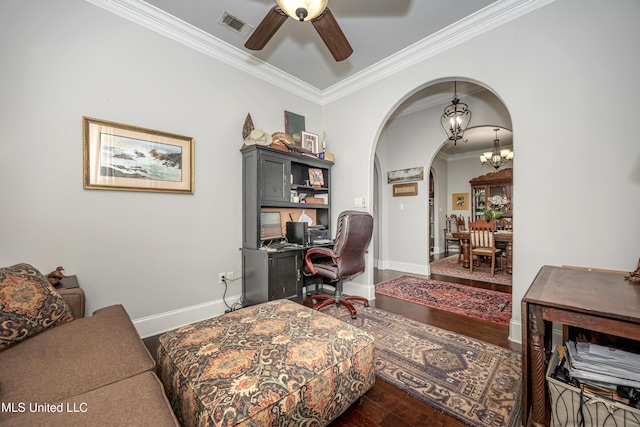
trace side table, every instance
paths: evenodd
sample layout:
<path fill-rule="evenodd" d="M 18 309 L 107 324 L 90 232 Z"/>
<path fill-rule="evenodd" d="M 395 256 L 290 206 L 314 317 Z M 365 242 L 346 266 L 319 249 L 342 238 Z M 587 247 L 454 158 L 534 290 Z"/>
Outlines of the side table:
<path fill-rule="evenodd" d="M 545 376 L 546 368 L 551 352 L 551 327 L 553 322 L 640 341 L 640 286 L 625 280 L 623 275 L 610 272 L 594 271 L 562 267 L 543 266 L 522 299 L 522 344 L 523 366 L 522 424 L 527 425 L 530 415 L 533 426 L 544 426 L 550 423 L 550 407 Z"/>

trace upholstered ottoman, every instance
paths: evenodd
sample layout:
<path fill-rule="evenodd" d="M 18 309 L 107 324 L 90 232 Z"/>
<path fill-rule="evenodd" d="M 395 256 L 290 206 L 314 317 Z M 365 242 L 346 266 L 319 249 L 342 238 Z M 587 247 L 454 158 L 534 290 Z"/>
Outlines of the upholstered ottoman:
<path fill-rule="evenodd" d="M 342 413 L 375 383 L 373 338 L 365 332 L 335 318 L 287 300 L 278 300 L 242 309 L 163 334 L 159 339 L 158 354 L 158 372 L 175 413 L 183 425 L 249 426 L 294 425 L 326 425 Z"/>

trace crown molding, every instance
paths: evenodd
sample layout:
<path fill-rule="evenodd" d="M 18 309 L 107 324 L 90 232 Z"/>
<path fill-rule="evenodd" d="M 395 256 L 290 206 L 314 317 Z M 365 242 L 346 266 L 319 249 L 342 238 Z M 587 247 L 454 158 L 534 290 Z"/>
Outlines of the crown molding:
<path fill-rule="evenodd" d="M 152 5 L 140 0 L 86 0 L 87 2 L 169 38 L 206 55 L 241 70 L 318 104 L 322 103 L 322 92 L 318 89 L 299 79 L 245 52 Z"/>
<path fill-rule="evenodd" d="M 500 0 L 478 11 L 418 42 L 396 53 L 322 91 L 323 104 L 331 102 L 361 89 L 386 77 L 401 71 L 462 43 L 555 1 L 556 0 Z"/>
<path fill-rule="evenodd" d="M 85 0 L 92 4 L 176 41 L 193 49 L 318 104 L 323 105 L 343 97 L 413 65 L 548 4 L 556 0 L 500 0 L 424 39 L 394 54 L 324 90 L 319 89 L 179 19 L 141 0 Z"/>

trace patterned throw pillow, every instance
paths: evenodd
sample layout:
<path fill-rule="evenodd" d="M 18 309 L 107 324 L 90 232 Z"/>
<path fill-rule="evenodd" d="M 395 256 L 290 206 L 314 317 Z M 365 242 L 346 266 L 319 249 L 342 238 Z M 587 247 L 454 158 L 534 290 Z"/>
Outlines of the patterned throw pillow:
<path fill-rule="evenodd" d="M 42 274 L 30 264 L 18 264 L 10 267 L 0 268 L 0 352 L 18 342 L 59 324 L 73 320 L 70 308 Z"/>

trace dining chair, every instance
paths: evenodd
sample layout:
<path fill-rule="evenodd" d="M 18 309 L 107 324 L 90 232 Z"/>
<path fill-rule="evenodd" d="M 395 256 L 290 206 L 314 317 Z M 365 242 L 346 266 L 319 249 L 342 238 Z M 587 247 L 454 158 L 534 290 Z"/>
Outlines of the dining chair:
<path fill-rule="evenodd" d="M 512 218 L 500 218 L 496 220 L 495 221 L 495 227 L 496 231 L 500 230 L 509 231 L 513 231 L 513 222 Z"/>
<path fill-rule="evenodd" d="M 451 245 L 458 246 L 458 264 L 462 259 L 462 243 L 460 239 L 453 236 L 454 232 L 466 231 L 466 227 L 464 218 L 461 214 L 459 217 L 455 215 L 445 216 L 446 222 L 445 235 L 444 239 L 445 249 L 445 257 L 449 257 L 449 249 Z"/>
<path fill-rule="evenodd" d="M 469 222 L 470 242 L 470 271 L 473 272 L 473 257 L 476 256 L 491 257 L 491 275 L 493 278 L 495 271 L 495 267 L 497 256 L 501 254 L 501 250 L 496 249 L 494 237 L 495 229 L 495 221 L 478 220 L 474 222 Z"/>

